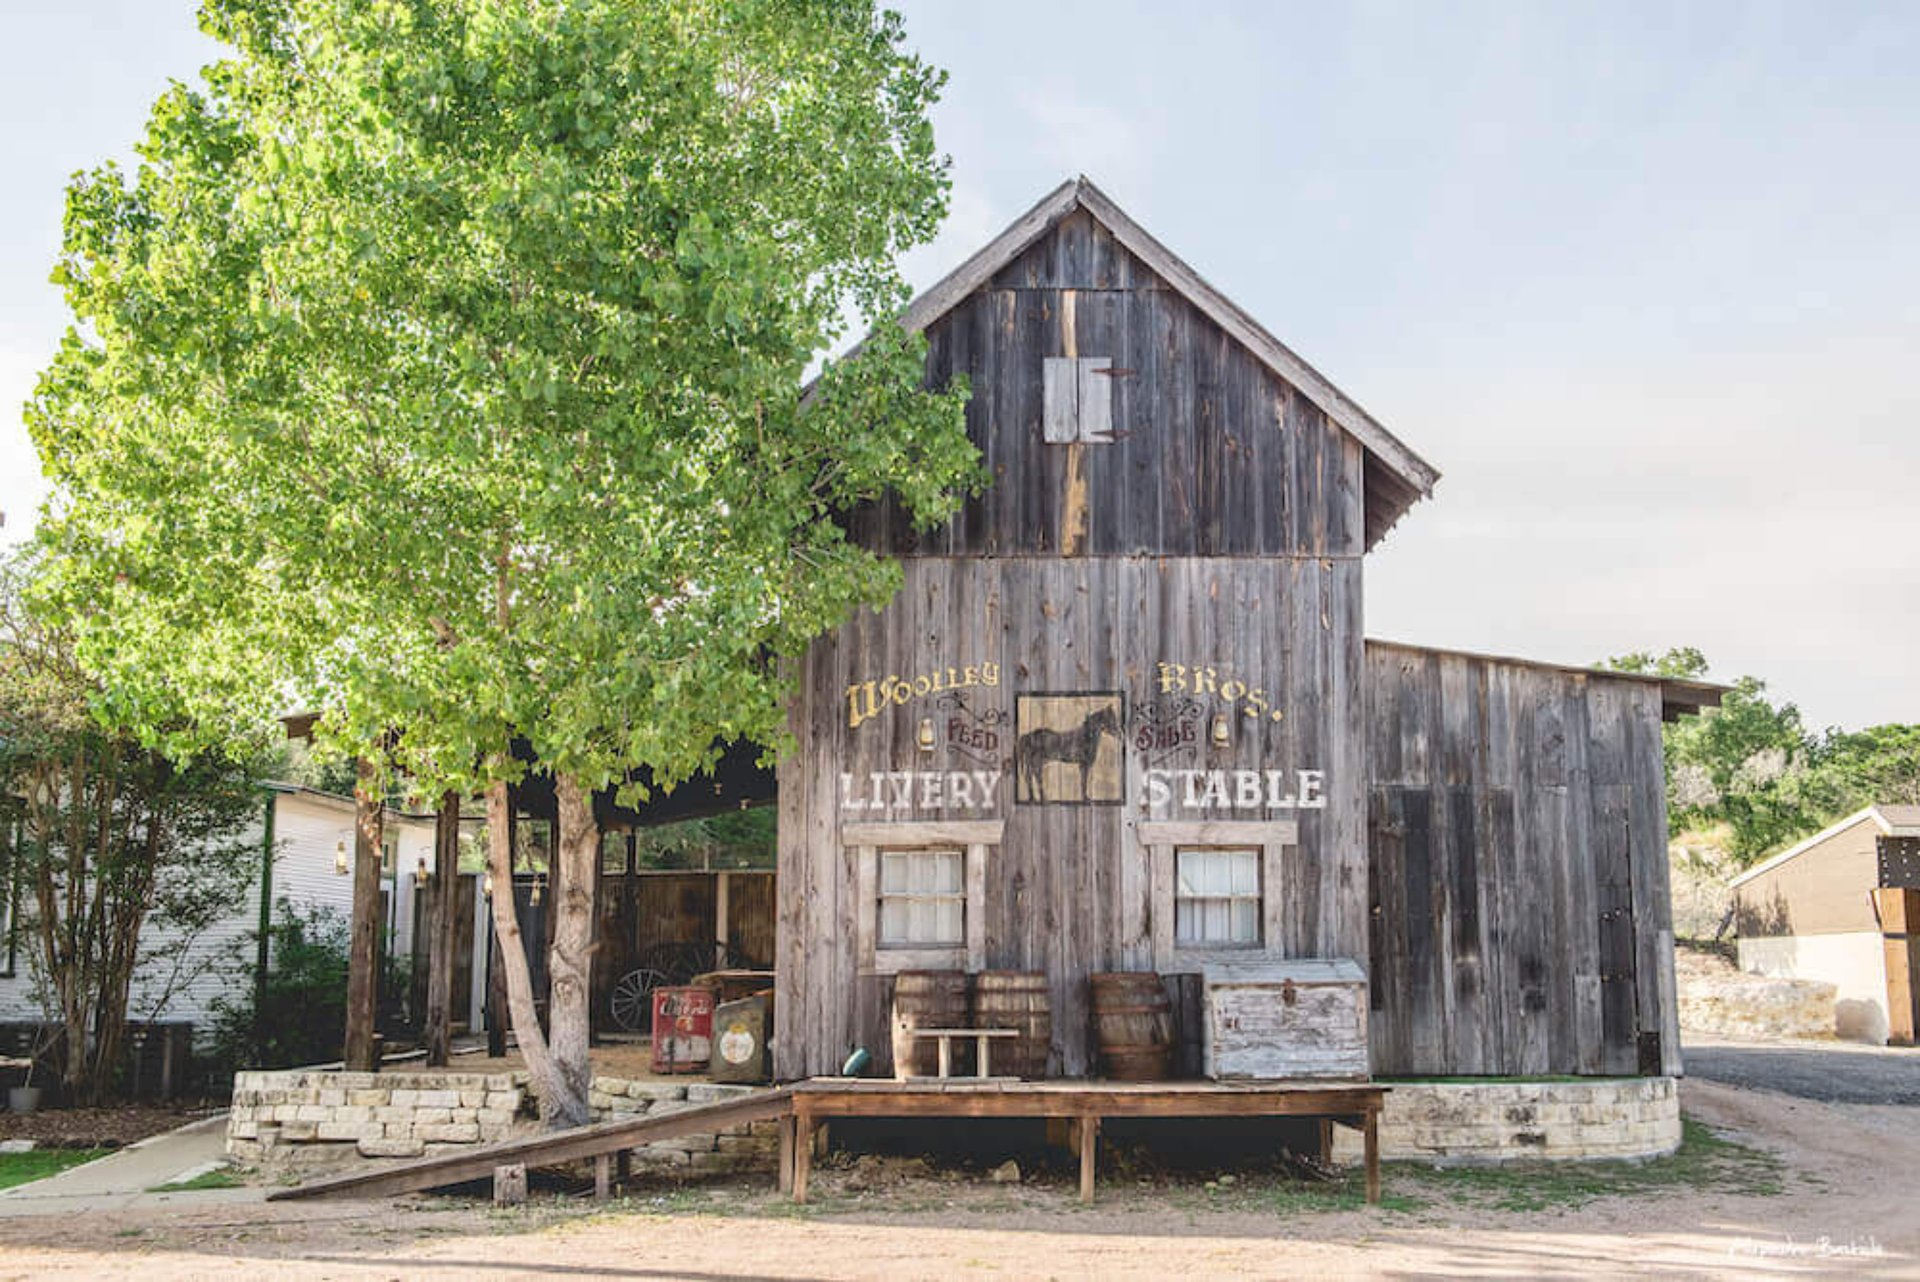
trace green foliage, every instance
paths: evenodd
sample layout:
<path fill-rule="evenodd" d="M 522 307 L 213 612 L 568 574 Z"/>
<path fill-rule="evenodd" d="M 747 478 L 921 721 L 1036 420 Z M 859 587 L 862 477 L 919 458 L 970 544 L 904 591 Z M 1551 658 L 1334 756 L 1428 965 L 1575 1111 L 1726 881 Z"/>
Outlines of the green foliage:
<path fill-rule="evenodd" d="M 232 54 L 156 103 L 131 174 L 107 164 L 72 182 L 57 276 L 77 320 L 30 408 L 34 438 L 57 495 L 42 530 L 63 554 L 46 594 L 74 624 L 84 660 L 107 677 L 99 703 L 169 748 L 258 730 L 291 698 L 319 712 L 318 751 L 349 757 L 400 726 L 393 757 L 430 794 L 514 775 L 508 740 L 523 735 L 544 765 L 592 789 L 645 765 L 667 785 L 710 763 L 721 740 L 781 741 L 785 655 L 897 589 L 897 570 L 844 539 L 840 516 L 891 487 L 921 520 L 940 520 L 981 477 L 961 422 L 965 388 L 922 390 L 923 344 L 888 322 L 906 296 L 892 260 L 936 230 L 948 183 L 926 119 L 943 77 L 905 51 L 900 21 L 864 0 L 586 0 L 550 6 L 507 0 L 207 0 L 201 22 Z M 873 330 L 854 358 L 827 362 L 802 405 L 807 370 L 854 326 Z"/>
<path fill-rule="evenodd" d="M 213 1004 L 212 1041 L 214 1061 L 228 1071 L 246 1068 L 283 1068 L 337 1060 L 344 1035 L 350 925 L 334 910 L 322 907 L 302 909 L 282 897 L 276 904 L 278 920 L 270 927 L 270 964 L 264 985 L 236 997 L 222 997 Z"/>
<path fill-rule="evenodd" d="M 1731 854 L 1744 865 L 1869 804 L 1920 800 L 1920 726 L 1887 725 L 1856 732 L 1809 730 L 1794 703 L 1773 703 L 1763 680 L 1743 675 L 1726 692 L 1719 707 L 1664 727 L 1670 818 L 1676 831 L 1725 823 L 1731 835 Z M 1677 648 L 1658 656 L 1643 651 L 1610 659 L 1604 667 L 1688 679 L 1704 678 L 1708 662 L 1697 648 Z"/>
<path fill-rule="evenodd" d="M 73 1098 L 93 1100 L 113 1090 L 130 1002 L 137 1000 L 150 1018 L 205 966 L 191 946 L 242 902 L 259 854 L 253 830 L 262 808 L 260 763 L 209 751 L 177 760 L 147 748 L 130 735 L 105 728 L 88 713 L 101 691 L 76 661 L 71 632 L 47 622 L 27 606 L 28 585 L 41 566 L 32 554 L 0 560 L 0 795 L 22 798 L 20 837 L 12 866 L 25 961 L 38 999 L 68 1045 L 85 1049 L 65 1057 L 65 1088 Z"/>
<path fill-rule="evenodd" d="M 638 866 L 661 869 L 692 868 L 696 869 L 771 868 L 775 862 L 777 809 L 769 806 L 734 811 L 702 819 L 640 830 L 638 837 Z"/>

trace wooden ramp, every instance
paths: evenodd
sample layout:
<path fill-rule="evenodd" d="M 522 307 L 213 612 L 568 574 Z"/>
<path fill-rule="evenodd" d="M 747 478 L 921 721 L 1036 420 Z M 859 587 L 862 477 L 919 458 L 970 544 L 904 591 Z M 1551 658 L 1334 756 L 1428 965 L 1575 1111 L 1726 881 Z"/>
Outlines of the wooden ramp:
<path fill-rule="evenodd" d="M 511 1166 L 544 1167 L 595 1158 L 597 1188 L 607 1188 L 611 1157 L 639 1145 L 699 1133 L 719 1131 L 757 1121 L 792 1116 L 792 1088 L 781 1087 L 741 1097 L 685 1107 L 663 1115 L 647 1115 L 503 1142 L 460 1152 L 442 1154 L 375 1171 L 353 1172 L 320 1179 L 270 1194 L 268 1201 L 338 1197 L 381 1198 L 492 1178 L 498 1168 Z"/>

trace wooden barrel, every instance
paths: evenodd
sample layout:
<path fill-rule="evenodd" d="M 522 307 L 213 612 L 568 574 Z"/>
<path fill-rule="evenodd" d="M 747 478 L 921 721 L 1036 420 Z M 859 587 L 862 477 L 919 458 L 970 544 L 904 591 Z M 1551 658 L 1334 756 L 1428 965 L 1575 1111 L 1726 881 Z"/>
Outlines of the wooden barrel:
<path fill-rule="evenodd" d="M 1130 1081 L 1160 1081 L 1170 1076 L 1174 1032 L 1171 1006 L 1161 976 L 1153 972 L 1092 973 L 1089 980 L 1100 1071 L 1108 1079 Z"/>
<path fill-rule="evenodd" d="M 938 1067 L 937 1043 L 932 1039 L 916 1039 L 905 1035 L 907 1030 L 922 1028 L 964 1028 L 969 1024 L 969 985 L 967 972 L 959 970 L 908 970 L 895 974 L 893 998 L 892 1041 L 895 1078 L 937 1075 Z M 956 1057 L 962 1049 L 958 1043 L 954 1046 Z"/>
<path fill-rule="evenodd" d="M 1039 971 L 985 971 L 975 977 L 973 1005 L 975 1028 L 1013 1028 L 1019 1036 L 992 1041 L 989 1051 L 989 1067 L 993 1075 L 1037 1079 L 1046 1077 L 1052 1037 L 1051 1007 L 1047 974 Z"/>

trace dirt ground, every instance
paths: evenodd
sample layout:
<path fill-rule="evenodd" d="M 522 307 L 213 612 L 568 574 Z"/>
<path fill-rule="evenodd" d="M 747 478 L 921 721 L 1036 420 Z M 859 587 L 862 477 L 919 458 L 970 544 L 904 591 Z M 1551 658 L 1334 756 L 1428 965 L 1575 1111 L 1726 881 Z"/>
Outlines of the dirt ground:
<path fill-rule="evenodd" d="M 0 1140 L 29 1139 L 44 1147 L 120 1147 L 205 1117 L 210 1111 L 146 1105 L 119 1105 L 105 1108 L 50 1108 L 27 1114 L 0 1111 Z"/>
<path fill-rule="evenodd" d="M 1229 1182 L 1135 1180 L 1126 1172 L 1104 1171 L 1099 1205 L 1080 1208 L 1065 1177 L 1005 1185 L 900 1163 L 874 1181 L 874 1163 L 832 1164 L 819 1172 L 817 1205 L 793 1209 L 756 1181 L 641 1191 L 606 1208 L 554 1196 L 508 1212 L 449 1197 L 375 1204 L 315 1203 L 228 1206 L 0 1222 L 0 1278 L 135 1276 L 148 1280 L 267 1275 L 294 1278 L 616 1278 L 649 1279 L 1046 1277 L 1116 1279 L 1350 1275 L 1555 1276 L 1919 1276 L 1920 1111 L 1898 1106 L 1832 1105 L 1694 1080 L 1682 1086 L 1687 1114 L 1755 1150 L 1737 1161 L 1766 1166 L 1767 1178 L 1636 1185 L 1569 1206 L 1556 1193 L 1528 1201 L 1528 1181 L 1388 1167 L 1386 1206 L 1283 1192 L 1253 1176 Z"/>

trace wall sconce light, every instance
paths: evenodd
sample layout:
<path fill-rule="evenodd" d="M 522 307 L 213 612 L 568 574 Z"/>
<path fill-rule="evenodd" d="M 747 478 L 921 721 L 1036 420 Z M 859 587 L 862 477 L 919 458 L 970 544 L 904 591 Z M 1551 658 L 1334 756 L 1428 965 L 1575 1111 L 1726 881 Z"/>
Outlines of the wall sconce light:
<path fill-rule="evenodd" d="M 1230 725 L 1228 715 L 1223 712 L 1214 714 L 1211 722 L 1210 737 L 1212 744 L 1217 748 L 1225 748 L 1230 742 Z"/>
<path fill-rule="evenodd" d="M 427 862 L 424 856 L 420 856 L 414 878 L 417 889 L 423 889 L 428 885 L 429 873 Z"/>
<path fill-rule="evenodd" d="M 334 863 L 334 870 L 336 875 L 345 876 L 349 871 L 349 859 L 347 846 L 343 837 L 336 844 Z"/>
<path fill-rule="evenodd" d="M 481 887 L 482 894 L 488 899 L 492 898 L 494 891 L 494 884 L 492 872 L 488 870 L 483 875 Z"/>
<path fill-rule="evenodd" d="M 922 718 L 919 722 L 916 737 L 916 743 L 922 753 L 931 753 L 935 747 L 935 731 L 934 724 L 931 718 Z"/>
<path fill-rule="evenodd" d="M 537 906 L 542 902 L 543 894 L 542 890 L 544 879 L 544 875 L 536 875 L 531 884 L 529 896 L 530 905 Z"/>

